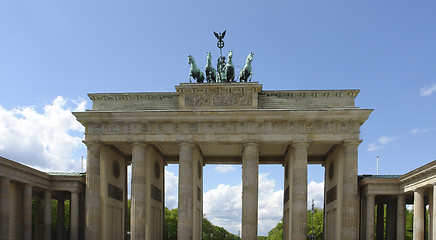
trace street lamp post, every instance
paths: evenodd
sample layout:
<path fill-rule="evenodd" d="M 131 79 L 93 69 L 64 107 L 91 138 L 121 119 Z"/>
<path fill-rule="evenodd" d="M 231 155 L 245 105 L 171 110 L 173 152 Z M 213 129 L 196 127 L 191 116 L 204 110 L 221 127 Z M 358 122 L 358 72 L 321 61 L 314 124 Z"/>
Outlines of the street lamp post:
<path fill-rule="evenodd" d="M 314 238 L 314 228 L 313 230 L 314 222 L 313 224 L 314 218 L 314 212 L 315 214 L 314 205 L 314 199 L 312 199 L 312 203 L 311 207 L 312 205 L 311 216 L 311 221 L 312 219 L 311 228 L 312 228 L 311 231 L 311 239 L 313 240 Z"/>

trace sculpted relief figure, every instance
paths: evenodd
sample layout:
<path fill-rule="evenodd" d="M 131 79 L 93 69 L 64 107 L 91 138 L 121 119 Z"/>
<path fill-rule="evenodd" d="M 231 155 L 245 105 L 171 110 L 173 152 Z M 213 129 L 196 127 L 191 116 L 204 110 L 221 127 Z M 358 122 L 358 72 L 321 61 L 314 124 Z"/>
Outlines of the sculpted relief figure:
<path fill-rule="evenodd" d="M 211 61 L 212 63 L 212 59 L 210 51 L 208 54 L 207 52 L 207 63 L 205 67 L 205 69 L 206 79 L 208 83 L 215 83 L 216 81 L 216 71 L 213 67 Z"/>
<path fill-rule="evenodd" d="M 191 78 L 191 77 L 195 79 L 197 82 L 198 83 L 203 83 L 205 78 L 204 74 L 197 66 L 194 59 L 190 54 L 188 57 L 188 64 L 192 65 L 191 66 L 189 78 L 190 83 L 192 83 Z"/>
<path fill-rule="evenodd" d="M 240 82 L 245 82 L 250 81 L 251 83 L 252 74 L 252 70 L 251 63 L 253 59 L 253 53 L 250 53 L 247 58 L 244 66 L 239 75 L 239 78 Z"/>

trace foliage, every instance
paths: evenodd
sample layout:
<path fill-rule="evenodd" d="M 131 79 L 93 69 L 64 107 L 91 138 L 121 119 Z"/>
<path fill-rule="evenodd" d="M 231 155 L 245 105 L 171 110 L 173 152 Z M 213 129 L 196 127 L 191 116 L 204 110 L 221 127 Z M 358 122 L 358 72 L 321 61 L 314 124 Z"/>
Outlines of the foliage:
<path fill-rule="evenodd" d="M 240 238 L 230 233 L 222 227 L 214 226 L 207 218 L 203 217 L 203 240 L 239 240 Z M 176 209 L 169 210 L 169 209 L 165 207 L 165 226 L 164 240 L 177 240 L 177 232 L 178 210 Z"/>
<path fill-rule="evenodd" d="M 307 210 L 307 236 L 309 237 L 312 233 L 312 221 L 313 223 L 313 229 L 314 239 L 320 240 L 323 239 L 323 210 L 321 209 L 315 208 L 315 211 L 313 215 L 313 221 L 312 218 L 312 214 L 311 210 Z M 266 237 L 261 237 L 263 238 L 258 237 L 258 240 L 262 239 L 263 240 L 279 240 L 283 239 L 283 218 L 275 227 L 268 232 L 268 236 Z"/>
<path fill-rule="evenodd" d="M 307 225 L 307 234 L 309 237 L 312 233 L 312 220 L 313 222 L 313 231 L 314 237 L 313 239 L 319 240 L 323 239 L 323 214 L 323 209 L 315 208 L 315 211 L 313 215 L 313 221 L 312 218 L 312 214 L 311 210 L 308 210 L 307 215 L 307 220 L 308 218 Z"/>
<path fill-rule="evenodd" d="M 268 236 L 264 239 L 267 240 L 282 240 L 283 238 L 283 218 L 275 227 L 268 232 Z"/>

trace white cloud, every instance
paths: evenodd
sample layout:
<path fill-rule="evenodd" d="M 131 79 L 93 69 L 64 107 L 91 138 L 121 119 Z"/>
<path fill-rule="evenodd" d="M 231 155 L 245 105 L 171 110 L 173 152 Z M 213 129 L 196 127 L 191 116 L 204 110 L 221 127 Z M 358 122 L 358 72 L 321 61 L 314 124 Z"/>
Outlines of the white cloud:
<path fill-rule="evenodd" d="M 370 143 L 368 149 L 368 151 L 374 151 L 381 148 L 381 146 L 376 144 L 377 143 Z"/>
<path fill-rule="evenodd" d="M 420 89 L 420 92 L 421 96 L 429 96 L 433 94 L 435 91 L 436 93 L 436 84 L 431 85 L 433 86 L 428 87 L 424 87 Z"/>
<path fill-rule="evenodd" d="M 367 151 L 374 151 L 384 147 L 384 145 L 388 144 L 397 140 L 400 136 L 386 137 L 388 136 L 382 136 L 378 139 L 378 143 L 374 143 L 374 142 L 369 144 L 368 147 Z"/>
<path fill-rule="evenodd" d="M 59 171 L 80 171 L 80 159 L 76 159 L 74 155 L 77 151 L 86 149 L 82 143 L 84 128 L 75 118 L 71 113 L 72 109 L 66 105 L 72 103 L 59 96 L 50 103 L 44 106 L 42 114 L 30 106 L 8 110 L 0 106 L 0 155 L 10 159 L 42 170 Z M 72 101 L 75 106 L 72 111 L 84 111 L 86 100 Z"/>
<path fill-rule="evenodd" d="M 415 134 L 413 135 L 420 134 L 424 134 L 429 132 L 432 131 L 436 130 L 436 128 L 426 128 L 424 129 L 416 128 L 412 130 L 411 129 L 411 134 Z"/>
<path fill-rule="evenodd" d="M 165 206 L 170 209 L 177 208 L 178 196 L 178 177 L 174 175 L 175 174 L 165 169 Z"/>
<path fill-rule="evenodd" d="M 380 144 L 387 144 L 396 140 L 398 138 L 396 137 L 391 137 L 381 136 L 378 141 L 379 141 Z"/>
<path fill-rule="evenodd" d="M 209 220 L 214 224 L 223 227 L 232 233 L 236 234 L 241 228 L 242 200 L 242 186 L 239 184 L 234 186 L 221 184 L 214 188 L 204 193 L 204 212 Z M 258 231 L 259 235 L 265 235 L 280 221 L 283 216 L 283 190 L 274 190 L 276 185 L 275 180 L 268 178 L 269 174 L 259 174 L 258 216 Z M 311 181 L 308 185 L 308 209 L 313 198 L 315 201 L 315 206 L 319 208 L 323 208 L 323 194 L 324 182 L 318 183 Z"/>
<path fill-rule="evenodd" d="M 230 165 L 218 165 L 214 167 L 214 170 L 220 173 L 224 173 L 232 171 L 236 171 L 235 170 L 234 166 Z"/>
<path fill-rule="evenodd" d="M 323 208 L 324 206 L 324 182 L 316 183 L 318 182 L 312 181 L 308 184 L 308 209 L 311 209 L 312 200 L 313 198 L 314 202 L 315 208 Z"/>

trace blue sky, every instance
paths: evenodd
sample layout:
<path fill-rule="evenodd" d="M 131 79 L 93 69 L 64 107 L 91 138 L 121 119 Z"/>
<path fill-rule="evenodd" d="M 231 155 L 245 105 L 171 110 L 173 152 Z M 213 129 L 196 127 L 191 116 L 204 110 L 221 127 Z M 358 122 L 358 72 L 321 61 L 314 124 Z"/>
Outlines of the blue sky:
<path fill-rule="evenodd" d="M 83 137 L 83 129 L 68 112 L 92 108 L 86 94 L 93 92 L 122 92 L 175 91 L 174 86 L 188 81 L 189 68 L 186 56 L 192 55 L 202 69 L 206 62 L 206 53 L 211 51 L 214 62 L 219 53 L 213 31 L 221 32 L 227 30 L 224 52 L 233 50 L 235 65 L 242 66 L 249 52 L 254 52 L 253 69 L 253 80 L 262 83 L 264 90 L 298 89 L 361 89 L 355 105 L 375 110 L 361 129 L 362 143 L 359 148 L 359 174 L 376 174 L 376 156 L 380 156 L 380 174 L 402 174 L 436 159 L 436 27 L 436 2 L 428 0 L 416 1 L 300 1 L 71 1 L 17 1 L 0 1 L 0 80 L 2 92 L 0 96 L 0 155 L 45 170 L 80 171 L 80 156 L 86 156 L 85 148 L 80 142 Z M 205 195 L 229 197 L 237 188 L 241 178 L 240 165 L 229 167 L 205 166 Z M 262 183 L 274 192 L 263 192 L 279 201 L 283 185 L 282 168 L 278 166 L 260 166 Z M 238 217 L 219 216 L 217 203 L 209 202 L 208 216 L 215 222 L 229 226 L 238 221 Z M 309 166 L 309 182 L 314 181 L 312 191 L 323 184 L 323 167 Z M 280 220 L 278 208 L 274 216 L 264 213 L 259 232 L 263 235 L 273 223 Z M 170 179 L 177 180 L 177 165 L 170 165 L 166 170 L 175 177 Z M 275 208 L 260 201 L 260 210 Z M 239 209 L 236 202 L 232 209 Z"/>

